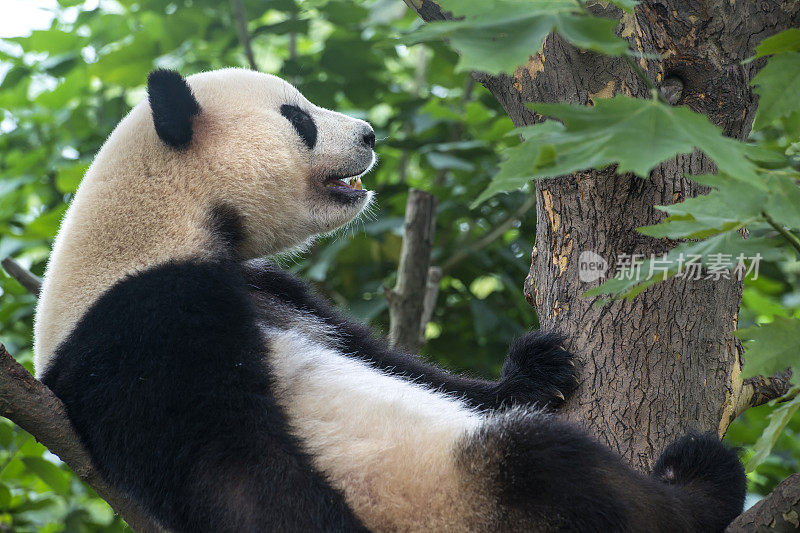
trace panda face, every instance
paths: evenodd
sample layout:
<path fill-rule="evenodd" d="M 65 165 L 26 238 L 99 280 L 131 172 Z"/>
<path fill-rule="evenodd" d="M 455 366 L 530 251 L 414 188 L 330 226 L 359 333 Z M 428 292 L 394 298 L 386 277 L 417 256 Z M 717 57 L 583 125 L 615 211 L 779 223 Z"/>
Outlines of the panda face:
<path fill-rule="evenodd" d="M 313 105 L 293 86 L 277 77 L 242 69 L 225 69 L 176 79 L 177 74 L 164 71 L 176 87 L 164 89 L 151 74 L 148 88 L 159 152 L 182 172 L 192 171 L 190 188 L 202 197 L 196 200 L 210 208 L 221 205 L 238 216 L 242 232 L 237 252 L 244 258 L 257 257 L 301 246 L 315 235 L 332 231 L 354 219 L 372 199 L 373 193 L 363 188 L 361 178 L 375 163 L 373 130 L 366 122 Z M 191 92 L 184 92 L 183 99 L 192 98 L 197 105 L 174 102 L 159 103 L 160 94 L 173 95 L 181 91 L 179 85 L 188 83 Z M 190 131 L 186 125 L 170 130 L 170 124 L 180 124 L 182 117 L 169 116 L 176 109 L 189 110 Z"/>

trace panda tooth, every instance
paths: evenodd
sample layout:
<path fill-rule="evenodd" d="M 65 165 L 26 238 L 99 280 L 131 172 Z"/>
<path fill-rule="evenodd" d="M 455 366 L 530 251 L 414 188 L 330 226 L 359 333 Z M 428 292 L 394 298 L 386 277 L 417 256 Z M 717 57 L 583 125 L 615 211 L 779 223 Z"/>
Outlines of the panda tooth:
<path fill-rule="evenodd" d="M 363 190 L 363 185 L 361 180 L 359 177 L 355 177 L 357 178 L 354 178 L 353 188 L 357 190 Z"/>

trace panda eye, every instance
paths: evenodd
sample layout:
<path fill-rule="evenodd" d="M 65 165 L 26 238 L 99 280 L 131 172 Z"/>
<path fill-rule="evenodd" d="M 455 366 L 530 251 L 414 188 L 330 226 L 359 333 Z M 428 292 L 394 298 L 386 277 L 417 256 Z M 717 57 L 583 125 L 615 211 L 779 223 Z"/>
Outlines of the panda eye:
<path fill-rule="evenodd" d="M 313 149 L 316 143 L 317 137 L 317 128 L 312 118 L 304 111 L 298 107 L 293 105 L 283 104 L 280 109 L 282 115 L 290 122 L 297 132 L 300 137 L 309 149 Z"/>

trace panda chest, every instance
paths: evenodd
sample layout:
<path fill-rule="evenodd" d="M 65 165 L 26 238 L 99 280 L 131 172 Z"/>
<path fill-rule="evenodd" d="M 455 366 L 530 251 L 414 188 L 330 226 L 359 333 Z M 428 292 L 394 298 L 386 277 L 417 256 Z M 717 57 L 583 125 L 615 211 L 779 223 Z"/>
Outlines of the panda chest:
<path fill-rule="evenodd" d="M 298 438 L 318 469 L 344 494 L 351 508 L 374 530 L 396 529 L 398 524 L 426 508 L 452 509 L 463 489 L 457 476 L 456 449 L 465 436 L 479 428 L 481 417 L 457 399 L 420 384 L 384 371 L 337 347 L 336 333 L 302 319 L 283 327 L 268 327 L 263 328 L 268 353 L 266 358 L 278 402 L 286 415 L 290 431 Z M 399 527 L 410 531 L 420 527 Z"/>

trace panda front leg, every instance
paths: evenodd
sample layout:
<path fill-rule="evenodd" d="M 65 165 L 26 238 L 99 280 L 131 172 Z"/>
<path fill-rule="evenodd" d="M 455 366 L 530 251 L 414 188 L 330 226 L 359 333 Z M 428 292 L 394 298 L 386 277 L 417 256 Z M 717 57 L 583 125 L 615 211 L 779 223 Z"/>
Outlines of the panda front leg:
<path fill-rule="evenodd" d="M 499 379 L 495 381 L 478 379 L 449 372 L 414 355 L 389 347 L 385 339 L 379 338 L 365 327 L 335 316 L 328 319 L 339 333 L 343 350 L 383 370 L 461 397 L 470 405 L 479 409 L 495 409 L 516 405 L 532 405 L 542 408 L 558 408 L 578 385 L 578 376 L 573 354 L 564 347 L 565 338 L 558 333 L 538 331 L 528 333 L 516 339 L 511 345 Z"/>
<path fill-rule="evenodd" d="M 374 337 L 364 326 L 339 323 L 335 326 L 342 334 L 343 350 L 385 371 L 461 397 L 470 405 L 479 409 L 495 409 L 516 405 L 532 405 L 542 408 L 555 408 L 561 405 L 578 384 L 574 355 L 565 348 L 563 336 L 555 333 L 538 331 L 525 334 L 514 341 L 510 347 L 499 379 L 495 381 L 479 379 L 453 373 L 425 361 L 421 357 L 390 348 L 385 340 Z"/>
<path fill-rule="evenodd" d="M 269 302 L 279 301 L 296 309 L 298 314 L 313 314 L 331 329 L 337 346 L 343 353 L 369 363 L 380 370 L 462 397 L 471 406 L 480 409 L 495 409 L 505 406 L 527 404 L 551 408 L 558 407 L 577 386 L 577 372 L 573 361 L 575 356 L 564 347 L 564 337 L 556 333 L 538 331 L 525 334 L 512 343 L 498 381 L 476 379 L 452 373 L 422 360 L 419 356 L 391 348 L 385 338 L 378 337 L 370 328 L 346 318 L 326 301 L 313 293 L 305 282 L 265 260 L 250 260 L 241 265 L 250 289 L 257 298 L 257 305 L 263 308 L 270 307 Z"/>

